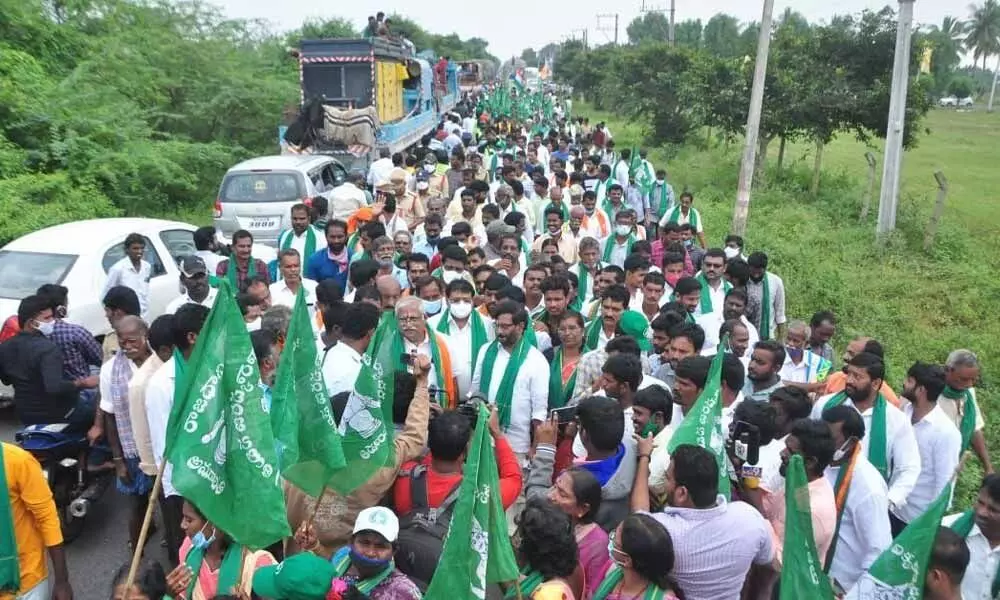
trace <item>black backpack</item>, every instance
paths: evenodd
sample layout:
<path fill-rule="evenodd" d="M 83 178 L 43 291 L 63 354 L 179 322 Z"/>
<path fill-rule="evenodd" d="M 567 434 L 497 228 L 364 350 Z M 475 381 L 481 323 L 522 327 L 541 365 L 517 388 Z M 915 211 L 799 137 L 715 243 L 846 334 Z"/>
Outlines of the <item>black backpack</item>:
<path fill-rule="evenodd" d="M 411 501 L 412 505 L 410 512 L 399 517 L 400 525 L 395 560 L 397 568 L 411 579 L 421 590 L 425 591 L 437 567 L 451 520 L 454 506 L 458 498 L 461 482 L 457 483 L 438 508 L 429 508 L 427 489 L 427 466 L 419 463 L 409 472 Z M 404 471 L 401 476 L 408 476 Z"/>

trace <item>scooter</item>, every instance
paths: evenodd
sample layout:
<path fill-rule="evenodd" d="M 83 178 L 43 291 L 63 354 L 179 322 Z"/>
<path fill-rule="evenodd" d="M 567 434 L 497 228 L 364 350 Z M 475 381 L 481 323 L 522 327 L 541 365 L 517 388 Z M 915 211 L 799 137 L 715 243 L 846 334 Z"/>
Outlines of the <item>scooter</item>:
<path fill-rule="evenodd" d="M 82 533 L 85 519 L 94 503 L 100 498 L 113 481 L 115 476 L 114 469 L 104 468 L 92 471 L 88 466 L 88 458 L 92 452 L 102 452 L 110 456 L 107 447 L 91 447 L 84 433 L 65 433 L 67 423 L 30 425 L 16 432 L 15 439 L 19 446 L 33 455 L 40 463 L 53 495 L 60 519 L 64 542 L 69 544 Z"/>

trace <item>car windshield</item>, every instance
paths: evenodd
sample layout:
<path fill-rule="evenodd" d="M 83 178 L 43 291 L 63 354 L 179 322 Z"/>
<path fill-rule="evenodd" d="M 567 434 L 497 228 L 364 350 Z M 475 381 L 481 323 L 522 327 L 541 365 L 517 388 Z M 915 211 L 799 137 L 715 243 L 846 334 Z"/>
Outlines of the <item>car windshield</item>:
<path fill-rule="evenodd" d="M 0 297 L 19 300 L 35 293 L 40 286 L 47 283 L 61 283 L 79 255 L 2 250 L 0 254 Z"/>
<path fill-rule="evenodd" d="M 297 200 L 305 196 L 302 186 L 302 175 L 292 172 L 245 172 L 228 174 L 223 182 L 219 201 L 226 203 L 289 202 Z"/>

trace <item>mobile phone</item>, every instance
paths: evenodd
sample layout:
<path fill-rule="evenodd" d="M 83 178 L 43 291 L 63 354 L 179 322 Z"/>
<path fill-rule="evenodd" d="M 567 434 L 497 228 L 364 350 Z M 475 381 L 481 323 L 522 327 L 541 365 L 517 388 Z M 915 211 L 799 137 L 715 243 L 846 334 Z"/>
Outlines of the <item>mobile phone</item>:
<path fill-rule="evenodd" d="M 573 422 L 575 419 L 578 406 L 574 405 L 554 409 L 550 411 L 550 419 L 554 416 L 556 417 L 559 424 L 563 424 Z"/>
<path fill-rule="evenodd" d="M 405 368 L 410 375 L 415 373 L 414 367 L 414 363 L 415 355 L 408 353 L 402 353 L 400 356 L 400 362 L 407 367 Z"/>

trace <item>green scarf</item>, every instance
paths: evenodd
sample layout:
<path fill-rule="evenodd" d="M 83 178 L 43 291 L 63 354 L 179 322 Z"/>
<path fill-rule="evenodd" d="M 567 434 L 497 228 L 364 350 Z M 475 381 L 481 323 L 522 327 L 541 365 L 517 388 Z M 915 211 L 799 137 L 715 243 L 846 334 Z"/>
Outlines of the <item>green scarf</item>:
<path fill-rule="evenodd" d="M 510 424 L 514 387 L 518 372 L 522 367 L 531 345 L 526 334 L 521 337 L 513 349 L 508 363 L 502 376 L 494 402 L 498 409 L 499 422 L 503 430 L 507 430 Z M 494 366 L 499 352 L 500 344 L 499 340 L 495 340 L 487 348 L 481 370 L 479 391 L 488 397 L 492 378 L 494 374 Z"/>
<path fill-rule="evenodd" d="M 507 590 L 504 596 L 505 600 L 513 599 L 518 597 L 518 589 L 520 589 L 522 598 L 530 598 L 536 590 L 544 581 L 543 576 L 539 572 L 531 570 L 523 569 L 521 574 L 525 577 L 517 582 Z"/>
<path fill-rule="evenodd" d="M 16 594 L 20 587 L 20 575 L 17 548 L 12 511 L 12 507 L 9 501 L 9 485 L 6 478 L 3 456 L 3 443 L 0 443 L 0 497 L 0 538 L 0 592 L 10 592 Z"/>
<path fill-rule="evenodd" d="M 219 594 L 228 594 L 240 584 L 239 580 L 244 552 L 244 546 L 233 543 L 226 550 L 223 556 L 219 570 L 218 589 Z M 185 564 L 193 571 L 193 576 L 187 591 L 187 598 L 193 598 L 193 592 L 197 584 L 205 553 L 205 549 L 192 547 L 185 558 Z"/>
<path fill-rule="evenodd" d="M 487 342 L 487 332 L 481 315 L 478 310 L 473 309 L 469 317 L 470 321 L 468 325 L 472 327 L 471 336 L 471 360 L 472 368 L 474 368 L 477 361 L 479 351 Z M 443 314 L 436 327 L 437 331 L 446 335 L 450 335 L 450 309 L 446 309 Z"/>
<path fill-rule="evenodd" d="M 610 263 L 613 249 L 616 244 L 617 236 L 614 232 L 611 233 L 605 242 L 604 253 L 603 251 L 602 261 L 606 263 Z M 632 248 L 636 240 L 635 233 L 630 233 L 626 242 L 626 255 L 630 255 L 632 252 Z"/>
<path fill-rule="evenodd" d="M 387 567 L 374 576 L 369 578 L 358 581 L 355 585 L 358 591 L 367 596 L 379 585 L 393 573 L 395 568 L 394 561 L 390 561 Z M 337 578 L 342 577 L 346 574 L 351 564 L 349 551 L 345 548 L 340 551 L 331 559 L 336 573 Z"/>
<path fill-rule="evenodd" d="M 235 255 L 231 255 L 228 260 L 226 276 L 230 284 L 234 294 L 238 294 L 240 290 L 238 283 L 238 270 Z"/>
<path fill-rule="evenodd" d="M 531 250 L 527 242 L 523 237 L 524 236 L 519 236 L 521 244 L 521 251 L 525 257 L 525 262 L 528 267 L 531 263 Z"/>
<path fill-rule="evenodd" d="M 316 232 L 313 226 L 307 226 L 306 231 L 306 241 L 303 255 L 301 259 L 303 263 L 316 252 Z M 283 237 L 283 241 L 279 250 L 285 250 L 290 248 L 295 235 L 294 230 L 288 230 Z"/>
<path fill-rule="evenodd" d="M 564 407 L 569 400 L 574 390 L 577 376 L 577 366 L 574 366 L 572 374 L 564 386 L 562 382 L 563 358 L 563 348 L 556 348 L 550 368 L 550 376 L 548 402 L 548 406 L 549 410 Z"/>
<path fill-rule="evenodd" d="M 961 408 L 962 412 L 962 417 L 959 426 L 962 442 L 960 454 L 964 453 L 969 447 L 975 431 L 976 419 L 976 403 L 971 390 L 957 390 L 946 385 L 942 393 L 943 396 L 949 399 L 957 401 L 962 400 Z"/>
<path fill-rule="evenodd" d="M 665 180 L 661 186 L 660 184 L 660 195 L 658 215 L 661 217 L 666 215 L 669 203 L 669 197 L 667 191 L 667 183 Z"/>
<path fill-rule="evenodd" d="M 769 285 L 769 280 L 767 272 L 765 270 L 762 281 L 761 309 L 759 327 L 758 331 L 760 340 L 766 340 L 770 339 L 771 305 L 771 301 Z"/>
<path fill-rule="evenodd" d="M 355 252 L 358 243 L 360 239 L 360 228 L 354 232 L 354 233 L 350 235 L 347 241 L 346 247 L 350 253 Z"/>
<path fill-rule="evenodd" d="M 603 328 L 603 318 L 594 318 L 588 325 L 585 331 L 583 353 L 598 349 L 600 341 L 600 334 Z"/>
<path fill-rule="evenodd" d="M 696 278 L 701 284 L 700 301 L 700 314 L 710 314 L 714 311 L 709 284 L 703 273 L 699 272 Z M 724 293 L 728 293 L 732 289 L 732 285 L 727 281 L 723 280 L 723 289 Z"/>
<path fill-rule="evenodd" d="M 187 369 L 187 364 L 181 352 L 175 347 L 172 356 L 175 362 L 174 371 L 175 376 L 174 381 L 174 402 L 177 403 L 179 393 L 181 396 L 185 392 L 184 388 Z"/>
<path fill-rule="evenodd" d="M 586 301 L 587 295 L 587 290 L 589 286 L 589 280 L 590 274 L 588 269 L 582 263 L 578 263 L 577 267 L 578 283 L 578 287 L 576 299 L 581 305 Z"/>
<path fill-rule="evenodd" d="M 689 215 L 688 222 L 697 234 L 700 219 L 697 210 L 692 207 L 689 210 Z M 680 204 L 677 204 L 671 212 L 667 222 L 670 223 L 679 223 L 680 218 L 682 213 Z"/>
<path fill-rule="evenodd" d="M 604 577 L 600 585 L 592 596 L 592 600 L 605 600 L 623 580 L 624 574 L 622 568 L 616 565 L 609 570 Z M 665 592 L 661 589 L 652 583 L 649 583 L 643 596 L 643 600 L 662 600 L 665 596 Z"/>
<path fill-rule="evenodd" d="M 970 509 L 961 514 L 950 526 L 953 531 L 964 539 L 968 537 L 974 525 L 974 512 Z M 992 582 L 990 598 L 996 598 L 1000 592 L 1000 568 L 994 575 Z"/>
<path fill-rule="evenodd" d="M 879 393 L 874 403 L 869 436 L 869 442 L 868 459 L 888 483 L 889 477 L 888 459 L 886 455 L 887 445 L 886 420 L 887 402 L 883 395 Z M 824 410 L 843 404 L 847 398 L 846 392 L 840 392 L 831 398 L 824 406 Z"/>

